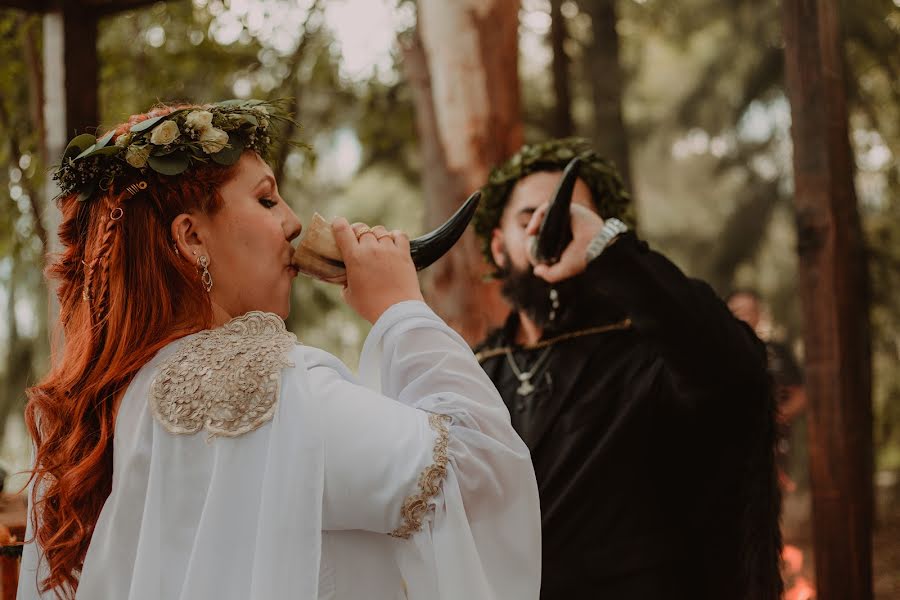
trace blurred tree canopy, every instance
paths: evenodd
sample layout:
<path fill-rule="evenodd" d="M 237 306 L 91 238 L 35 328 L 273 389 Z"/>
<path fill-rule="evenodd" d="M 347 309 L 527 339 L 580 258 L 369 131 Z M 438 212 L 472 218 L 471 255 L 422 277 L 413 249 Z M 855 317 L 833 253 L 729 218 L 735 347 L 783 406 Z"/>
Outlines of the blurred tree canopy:
<path fill-rule="evenodd" d="M 785 94 L 780 9 L 777 0 L 618 0 L 588 1 L 524 0 L 520 12 L 520 75 L 525 139 L 532 142 L 562 131 L 625 144 L 607 151 L 625 157 L 637 200 L 642 236 L 667 253 L 690 274 L 707 279 L 722 295 L 735 287 L 755 287 L 770 303 L 775 333 L 796 346 L 801 326 L 795 285 L 796 241 L 792 202 L 790 113 Z M 161 101 L 208 101 L 232 97 L 292 97 L 303 129 L 295 135 L 318 150 L 318 162 L 301 152 L 285 151 L 275 165 L 283 195 L 305 221 L 315 210 L 422 232 L 425 206 L 420 194 L 421 161 L 411 86 L 404 78 L 401 51 L 393 50 L 393 65 L 373 67 L 368 74 L 349 76 L 326 9 L 342 0 L 262 0 L 253 3 L 221 0 L 172 0 L 101 20 L 99 37 L 101 130 Z M 851 114 L 851 141 L 856 152 L 857 187 L 870 255 L 877 457 L 883 469 L 900 469 L 900 239 L 900 7 L 892 0 L 858 0 L 844 4 L 843 17 Z M 39 215 L 50 205 L 42 186 L 47 168 L 57 157 L 41 157 L 41 18 L 8 8 L 0 11 L 0 185 L 3 201 L 0 205 L 0 357 L 0 417 L 21 412 L 24 387 L 47 367 L 46 287 L 40 276 L 47 235 Z M 304 342 L 328 348 L 353 365 L 366 328 L 339 303 L 338 289 L 303 281 L 295 286 L 294 310 L 289 325 Z M 415 2 L 391 0 L 398 21 L 394 34 L 403 39 L 415 24 Z M 609 32 L 614 31 L 620 77 L 602 77 L 595 64 L 610 53 Z M 597 99 L 621 97 L 621 126 Z M 0 459 L 16 463 L 10 439 Z"/>

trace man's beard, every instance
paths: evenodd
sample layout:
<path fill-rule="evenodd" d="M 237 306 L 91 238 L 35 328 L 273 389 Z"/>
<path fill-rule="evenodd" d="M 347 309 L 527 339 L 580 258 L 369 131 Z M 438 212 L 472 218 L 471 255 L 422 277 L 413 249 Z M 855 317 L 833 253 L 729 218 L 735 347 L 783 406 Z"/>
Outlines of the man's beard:
<path fill-rule="evenodd" d="M 506 266 L 499 269 L 498 277 L 501 281 L 501 293 L 512 305 L 516 310 L 524 312 L 539 327 L 545 331 L 555 331 L 576 325 L 582 315 L 580 309 L 589 307 L 592 303 L 588 298 L 589 288 L 585 283 L 583 274 L 552 284 L 533 274 L 532 268 L 518 269 L 512 262 L 508 253 L 504 251 L 505 262 Z M 558 306 L 554 308 L 550 289 L 556 289 Z"/>

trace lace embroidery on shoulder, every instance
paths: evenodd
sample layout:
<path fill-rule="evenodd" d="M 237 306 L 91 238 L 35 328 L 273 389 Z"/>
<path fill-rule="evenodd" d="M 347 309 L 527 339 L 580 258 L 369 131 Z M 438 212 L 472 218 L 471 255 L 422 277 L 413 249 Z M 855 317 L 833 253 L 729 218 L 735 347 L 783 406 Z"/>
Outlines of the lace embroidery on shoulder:
<path fill-rule="evenodd" d="M 253 311 L 230 321 L 220 328 L 203 331 L 181 344 L 173 354 L 164 361 L 150 388 L 150 407 L 154 416 L 167 431 L 176 434 L 192 434 L 204 429 L 213 435 L 233 437 L 252 431 L 271 419 L 274 413 L 280 393 L 281 369 L 294 366 L 287 355 L 291 348 L 298 343 L 295 335 L 287 330 L 281 318 L 271 313 Z"/>
<path fill-rule="evenodd" d="M 447 452 L 449 440 L 449 433 L 448 424 L 452 418 L 447 415 L 433 414 L 429 415 L 429 424 L 438 434 L 433 450 L 433 463 L 423 470 L 418 479 L 418 485 L 419 493 L 406 498 L 401 509 L 402 524 L 388 535 L 399 538 L 406 539 L 422 528 L 422 521 L 429 508 L 429 503 L 438 493 L 445 477 L 448 460 Z"/>

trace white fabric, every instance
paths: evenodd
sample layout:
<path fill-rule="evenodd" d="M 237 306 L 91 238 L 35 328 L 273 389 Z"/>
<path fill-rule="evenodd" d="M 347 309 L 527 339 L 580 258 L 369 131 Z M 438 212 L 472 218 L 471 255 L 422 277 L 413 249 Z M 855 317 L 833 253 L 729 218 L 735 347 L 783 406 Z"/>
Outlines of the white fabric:
<path fill-rule="evenodd" d="M 265 599 L 330 600 L 526 600 L 538 598 L 540 575 L 540 522 L 537 489 L 528 449 L 512 429 L 505 406 L 465 343 L 422 302 L 403 302 L 389 309 L 372 328 L 361 355 L 360 372 L 372 387 L 362 387 L 336 357 L 298 344 L 289 353 L 295 366 L 281 371 L 281 396 L 272 421 L 241 437 L 208 439 L 207 434 L 173 435 L 163 429 L 148 409 L 148 389 L 161 361 L 178 347 L 177 340 L 165 348 L 139 372 L 124 395 L 116 422 L 113 487 L 96 527 L 80 579 L 79 600 L 261 600 Z M 448 473 L 420 532 L 405 540 L 385 535 L 400 525 L 403 499 L 418 493 L 418 475 L 432 463 L 437 434 L 428 424 L 428 412 L 450 415 Z M 23 556 L 18 599 L 40 599 L 35 587 L 38 549 L 29 543 Z"/>

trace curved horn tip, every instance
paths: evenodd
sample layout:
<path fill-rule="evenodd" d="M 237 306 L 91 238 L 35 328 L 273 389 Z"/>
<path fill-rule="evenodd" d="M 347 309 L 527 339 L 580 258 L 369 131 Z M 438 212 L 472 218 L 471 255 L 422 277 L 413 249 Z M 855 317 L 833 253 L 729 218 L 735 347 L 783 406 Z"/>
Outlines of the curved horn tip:
<path fill-rule="evenodd" d="M 481 195 L 480 190 L 473 193 L 454 213 L 444 224 L 429 233 L 410 241 L 410 251 L 417 270 L 425 269 L 449 251 L 462 235 L 475 214 Z"/>
<path fill-rule="evenodd" d="M 576 157 L 569 161 L 564 170 L 551 201 L 537 236 L 530 249 L 532 256 L 538 261 L 552 264 L 556 262 L 572 238 L 570 219 L 569 213 L 579 169 L 582 162 L 580 158 Z"/>

